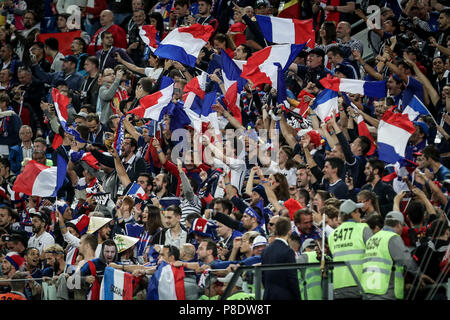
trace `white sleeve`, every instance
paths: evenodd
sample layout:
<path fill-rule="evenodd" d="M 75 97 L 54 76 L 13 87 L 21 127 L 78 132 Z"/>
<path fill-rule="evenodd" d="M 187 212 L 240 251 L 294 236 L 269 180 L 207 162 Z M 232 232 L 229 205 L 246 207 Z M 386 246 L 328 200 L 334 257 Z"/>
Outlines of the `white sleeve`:
<path fill-rule="evenodd" d="M 69 245 L 74 247 L 79 248 L 80 244 L 80 239 L 73 235 L 69 232 L 67 230 L 67 232 L 63 234 L 64 242 L 65 240 L 68 244 Z"/>

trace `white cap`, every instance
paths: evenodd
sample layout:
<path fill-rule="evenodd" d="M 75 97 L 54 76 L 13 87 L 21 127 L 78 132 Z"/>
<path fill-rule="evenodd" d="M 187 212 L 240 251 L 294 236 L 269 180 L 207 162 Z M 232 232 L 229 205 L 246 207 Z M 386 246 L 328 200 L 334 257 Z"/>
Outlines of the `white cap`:
<path fill-rule="evenodd" d="M 267 246 L 268 243 L 266 238 L 264 236 L 260 235 L 258 235 L 254 240 L 251 247 L 252 250 L 257 247 L 262 245 Z"/>

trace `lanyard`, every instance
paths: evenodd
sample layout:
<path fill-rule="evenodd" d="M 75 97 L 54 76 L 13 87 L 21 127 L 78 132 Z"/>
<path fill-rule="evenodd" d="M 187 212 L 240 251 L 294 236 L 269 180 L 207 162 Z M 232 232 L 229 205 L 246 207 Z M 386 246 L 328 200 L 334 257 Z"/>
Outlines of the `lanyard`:
<path fill-rule="evenodd" d="M 106 63 L 108 57 L 110 53 L 112 48 L 110 48 L 107 53 L 103 61 L 101 62 L 103 62 L 100 70 L 104 71 L 103 70 L 103 69 Z M 104 52 L 102 49 L 102 57 Z"/>
<path fill-rule="evenodd" d="M 82 91 L 85 92 L 89 92 L 89 91 L 91 87 L 95 81 L 96 77 L 94 78 L 88 77 L 85 82 L 84 82 Z M 86 90 L 86 86 L 87 84 L 89 79 L 92 79 L 89 84 L 87 88 Z"/>

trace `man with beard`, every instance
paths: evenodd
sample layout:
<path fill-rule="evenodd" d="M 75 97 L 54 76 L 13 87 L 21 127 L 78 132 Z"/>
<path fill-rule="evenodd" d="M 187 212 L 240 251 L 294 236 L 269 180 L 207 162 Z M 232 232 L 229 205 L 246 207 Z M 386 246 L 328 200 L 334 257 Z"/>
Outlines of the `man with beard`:
<path fill-rule="evenodd" d="M 25 65 L 30 65 L 30 54 L 29 50 L 33 44 L 38 33 L 40 33 L 40 22 L 37 22 L 37 16 L 35 12 L 31 10 L 27 10 L 24 16 L 24 21 L 23 19 L 24 26 L 24 30 L 14 30 L 14 34 L 16 38 L 17 43 L 17 47 L 16 52 L 21 60 Z"/>
<path fill-rule="evenodd" d="M 368 182 L 360 190 L 368 190 L 373 192 L 377 194 L 378 200 L 380 205 L 381 215 L 384 217 L 388 212 L 392 210 L 393 202 L 396 194 L 391 185 L 384 182 L 381 179 L 384 169 L 384 162 L 380 160 L 370 159 L 366 164 L 364 172 L 367 178 L 366 181 Z"/>
<path fill-rule="evenodd" d="M 56 275 L 59 275 L 63 273 L 65 269 L 65 262 L 64 251 L 62 247 L 57 244 L 53 244 L 55 245 L 48 246 L 44 251 L 45 258 L 47 267 L 41 272 L 44 277 L 52 277 Z"/>
<path fill-rule="evenodd" d="M 44 258 L 43 254 L 45 247 L 55 244 L 55 240 L 51 234 L 45 231 L 47 226 L 50 222 L 49 209 L 45 208 L 41 208 L 38 212 L 31 213 L 32 223 L 32 230 L 33 236 L 29 239 L 28 243 L 28 247 L 34 247 L 38 249 L 41 255 L 40 259 L 43 260 Z"/>
<path fill-rule="evenodd" d="M 131 137 L 126 137 L 122 143 L 121 152 L 121 159 L 124 167 L 131 182 L 132 181 L 136 181 L 138 179 L 140 172 L 146 172 L 146 165 L 145 160 L 141 157 L 137 157 L 136 153 L 138 149 L 137 141 Z M 122 185 L 123 188 L 127 187 L 126 185 Z"/>
<path fill-rule="evenodd" d="M 118 252 L 117 247 L 114 241 L 110 239 L 104 241 L 101 247 L 101 252 L 100 257 L 88 261 L 82 266 L 80 271 L 82 278 L 82 284 L 84 276 L 84 282 L 92 285 L 88 294 L 87 299 L 90 300 L 99 300 L 100 287 L 101 279 L 99 276 L 103 275 L 105 269 L 110 263 L 118 261 Z"/>
<path fill-rule="evenodd" d="M 89 225 L 88 228 L 87 233 L 96 235 L 97 239 L 98 245 L 102 244 L 110 238 L 111 227 L 110 223 L 112 219 L 99 216 L 100 214 L 103 215 L 102 213 L 98 212 L 93 212 L 93 216 L 90 217 Z M 100 257 L 102 250 L 100 246 L 97 246 L 95 253 L 95 257 Z"/>

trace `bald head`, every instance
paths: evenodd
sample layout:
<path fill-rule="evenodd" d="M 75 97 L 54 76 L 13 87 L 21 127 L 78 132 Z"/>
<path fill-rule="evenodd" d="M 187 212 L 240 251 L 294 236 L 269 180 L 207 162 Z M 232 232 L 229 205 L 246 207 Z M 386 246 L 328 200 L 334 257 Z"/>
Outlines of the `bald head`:
<path fill-rule="evenodd" d="M 100 15 L 100 23 L 102 26 L 103 27 L 107 27 L 113 24 L 114 19 L 114 15 L 112 11 L 110 10 L 103 10 Z"/>
<path fill-rule="evenodd" d="M 337 38 L 343 40 L 347 40 L 347 42 L 350 38 L 351 32 L 351 26 L 348 22 L 344 21 L 341 21 L 337 26 L 336 30 L 336 34 Z"/>

